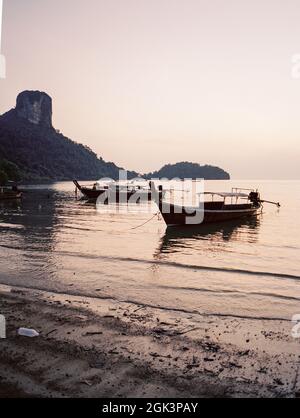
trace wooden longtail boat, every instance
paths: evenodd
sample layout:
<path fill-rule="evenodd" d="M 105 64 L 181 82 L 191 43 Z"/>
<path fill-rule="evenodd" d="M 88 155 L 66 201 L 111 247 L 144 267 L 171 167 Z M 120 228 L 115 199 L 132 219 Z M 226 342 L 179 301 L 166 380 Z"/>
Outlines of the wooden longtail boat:
<path fill-rule="evenodd" d="M 16 187 L 8 188 L 4 187 L 0 187 L 0 201 L 5 200 L 11 200 L 20 199 L 22 196 L 22 192 Z"/>
<path fill-rule="evenodd" d="M 83 196 L 89 200 L 96 200 L 106 191 L 104 188 L 98 189 L 95 187 L 91 188 L 82 186 L 77 182 L 79 181 L 74 180 L 73 182 L 78 190 L 83 194 Z"/>
<path fill-rule="evenodd" d="M 151 201 L 151 191 L 140 186 L 127 184 L 127 185 L 110 184 L 105 186 L 98 186 L 96 182 L 92 188 L 81 186 L 75 179 L 74 183 L 76 187 L 83 195 L 87 200 L 92 201 L 97 201 L 99 197 L 103 199 L 102 203 L 128 203 L 126 202 L 139 203 L 145 201 Z"/>
<path fill-rule="evenodd" d="M 190 226 L 201 225 L 231 221 L 257 215 L 261 209 L 264 202 L 280 205 L 279 203 L 272 202 L 261 200 L 259 192 L 252 190 L 248 193 L 235 192 L 227 193 L 206 192 L 205 195 L 217 196 L 223 200 L 219 201 L 208 201 L 203 202 L 197 207 L 192 207 L 182 206 L 167 202 L 163 200 L 163 189 L 161 185 L 158 190 L 158 193 L 153 182 L 149 185 L 154 193 L 155 199 L 164 220 L 168 226 Z M 247 201 L 246 203 L 237 203 L 239 199 L 243 199 Z M 227 198 L 231 198 L 231 203 L 227 204 Z M 233 198 L 236 202 L 236 204 L 232 203 Z M 247 190 L 245 189 L 235 189 L 238 190 Z"/>

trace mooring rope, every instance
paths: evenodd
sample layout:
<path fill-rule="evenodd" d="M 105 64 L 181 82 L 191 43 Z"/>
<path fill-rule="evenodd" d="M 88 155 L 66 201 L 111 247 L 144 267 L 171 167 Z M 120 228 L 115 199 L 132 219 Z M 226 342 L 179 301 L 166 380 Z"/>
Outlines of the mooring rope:
<path fill-rule="evenodd" d="M 149 220 L 148 220 L 142 224 L 135 227 L 128 229 L 131 230 L 135 230 L 142 227 L 147 224 L 151 221 L 157 216 L 158 216 L 160 212 L 155 213 Z"/>

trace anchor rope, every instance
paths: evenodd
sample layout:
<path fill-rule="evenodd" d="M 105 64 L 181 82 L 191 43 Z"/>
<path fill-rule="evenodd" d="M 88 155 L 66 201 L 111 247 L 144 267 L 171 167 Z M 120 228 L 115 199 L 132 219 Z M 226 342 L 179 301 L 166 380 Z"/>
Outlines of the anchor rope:
<path fill-rule="evenodd" d="M 158 217 L 160 212 L 156 212 L 158 213 L 155 213 L 152 217 L 142 224 L 135 227 L 128 229 L 131 230 L 135 230 L 142 227 L 150 222 L 151 222 L 157 215 Z"/>

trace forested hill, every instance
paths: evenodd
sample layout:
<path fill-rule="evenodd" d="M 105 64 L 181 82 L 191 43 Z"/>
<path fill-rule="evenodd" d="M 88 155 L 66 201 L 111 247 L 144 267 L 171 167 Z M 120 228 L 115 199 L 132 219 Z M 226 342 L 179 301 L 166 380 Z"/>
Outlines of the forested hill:
<path fill-rule="evenodd" d="M 26 91 L 18 95 L 16 107 L 0 117 L 0 171 L 4 172 L 8 162 L 13 163 L 21 178 L 26 181 L 50 181 L 78 179 L 83 180 L 98 179 L 102 177 L 118 178 L 119 168 L 114 163 L 106 162 L 87 147 L 73 141 L 55 130 L 52 125 L 52 100 L 46 93 Z M 137 173 L 129 172 L 130 177 L 135 177 Z M 1 160 L 4 167 L 1 169 Z"/>
<path fill-rule="evenodd" d="M 189 162 L 178 162 L 180 163 L 166 165 L 159 170 L 145 175 L 147 179 L 148 178 L 165 178 L 172 179 L 176 177 L 182 179 L 187 178 L 192 179 L 203 178 L 207 180 L 226 180 L 230 179 L 230 174 L 218 167 L 207 165 L 202 166 L 198 164 Z"/>
<path fill-rule="evenodd" d="M 111 162 L 107 162 L 100 158 L 89 148 L 73 141 L 54 129 L 52 122 L 52 98 L 45 93 L 37 91 L 23 91 L 17 98 L 16 107 L 0 117 L 0 184 L 4 184 L 8 180 L 16 180 L 42 182 L 70 180 L 95 180 L 105 177 L 118 179 L 120 168 Z M 203 166 L 187 162 L 183 162 L 172 165 L 166 165 L 157 172 L 146 174 L 146 178 L 158 178 L 165 177 L 171 179 L 175 177 L 184 178 L 228 179 L 230 175 L 220 168 L 207 165 Z M 137 172 L 128 172 L 129 179 L 139 176 Z"/>

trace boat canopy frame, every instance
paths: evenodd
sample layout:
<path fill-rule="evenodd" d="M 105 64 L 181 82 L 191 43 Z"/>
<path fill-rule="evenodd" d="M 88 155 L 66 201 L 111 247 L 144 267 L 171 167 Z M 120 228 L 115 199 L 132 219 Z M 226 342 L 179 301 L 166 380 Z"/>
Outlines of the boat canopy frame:
<path fill-rule="evenodd" d="M 226 203 L 226 199 L 229 198 L 231 199 L 231 204 L 233 204 L 234 198 L 237 205 L 238 199 L 248 200 L 249 202 L 250 198 L 249 194 L 240 192 L 233 190 L 246 190 L 250 191 L 250 193 L 255 191 L 251 189 L 232 188 L 232 192 L 220 192 L 208 191 L 197 193 L 198 196 L 211 196 L 213 202 L 216 196 L 223 198 L 224 200 L 223 204 L 225 205 Z"/>

